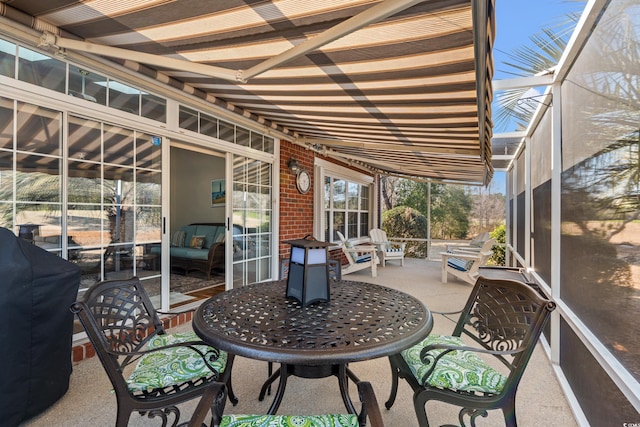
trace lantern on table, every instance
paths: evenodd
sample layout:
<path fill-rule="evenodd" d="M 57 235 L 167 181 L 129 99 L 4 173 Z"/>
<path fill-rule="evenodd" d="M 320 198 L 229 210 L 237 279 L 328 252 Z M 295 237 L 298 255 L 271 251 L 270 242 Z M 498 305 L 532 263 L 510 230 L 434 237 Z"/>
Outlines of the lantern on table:
<path fill-rule="evenodd" d="M 290 256 L 286 290 L 286 298 L 290 297 L 295 299 L 301 303 L 304 307 L 311 303 L 330 300 L 329 282 L 328 248 L 332 244 L 316 240 L 308 235 L 302 239 L 282 241 L 291 245 L 291 251 Z"/>

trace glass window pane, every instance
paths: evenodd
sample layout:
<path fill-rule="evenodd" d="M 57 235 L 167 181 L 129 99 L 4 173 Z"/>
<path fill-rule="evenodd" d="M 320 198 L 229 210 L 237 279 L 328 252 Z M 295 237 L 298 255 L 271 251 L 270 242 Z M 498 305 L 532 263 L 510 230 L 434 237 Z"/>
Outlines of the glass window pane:
<path fill-rule="evenodd" d="M 161 231 L 162 215 L 160 207 L 140 207 L 137 209 L 136 220 L 136 234 L 135 241 L 139 242 L 160 241 L 161 237 Z"/>
<path fill-rule="evenodd" d="M 136 174 L 136 203 L 142 205 L 161 205 L 161 181 L 162 177 L 160 171 L 154 171 L 138 170 Z"/>
<path fill-rule="evenodd" d="M 273 277 L 271 270 L 271 266 L 270 259 L 266 258 L 268 259 L 260 259 L 258 262 L 259 271 L 257 279 L 259 281 L 263 281 L 269 279 Z"/>
<path fill-rule="evenodd" d="M 110 234 L 108 228 L 103 232 L 101 231 L 103 220 L 106 216 L 99 204 L 92 204 L 80 205 L 68 204 L 68 227 L 69 245 L 75 247 L 81 246 L 86 247 L 97 246 L 109 243 Z"/>
<path fill-rule="evenodd" d="M 162 137 L 153 136 L 140 132 L 136 132 L 136 167 L 161 170 L 162 154 L 162 149 L 161 145 L 162 141 Z"/>
<path fill-rule="evenodd" d="M 183 129 L 189 130 L 194 132 L 198 132 L 198 112 L 192 109 L 180 105 L 179 112 L 179 127 Z"/>
<path fill-rule="evenodd" d="M 324 241 L 326 242 L 330 242 L 334 241 L 333 237 L 329 235 L 329 232 L 331 228 L 331 219 L 330 212 L 325 210 L 324 215 Z"/>
<path fill-rule="evenodd" d="M 251 132 L 251 148 L 262 151 L 263 149 L 263 135 L 253 132 Z"/>
<path fill-rule="evenodd" d="M 118 205 L 114 203 L 114 204 L 104 206 L 105 211 L 107 218 L 105 225 L 110 237 L 109 241 L 112 243 L 128 243 L 134 241 L 134 223 L 135 217 L 133 208 L 130 206 Z"/>
<path fill-rule="evenodd" d="M 339 231 L 348 238 L 349 237 L 346 232 L 345 227 L 345 216 L 344 212 L 333 212 L 333 228 L 334 232 L 333 241 L 339 241 L 339 237 L 335 233 L 335 231 Z"/>
<path fill-rule="evenodd" d="M 358 209 L 359 205 L 358 193 L 359 185 L 355 183 L 350 182 L 346 185 L 348 185 L 348 209 L 353 210 L 351 209 L 356 210 Z"/>
<path fill-rule="evenodd" d="M 16 45 L 12 43 L 2 40 L 0 40 L 0 75 L 2 75 L 13 78 L 15 77 L 15 67 L 16 49 Z"/>
<path fill-rule="evenodd" d="M 245 207 L 250 210 L 255 210 L 259 209 L 260 205 L 259 201 L 260 199 L 260 195 L 258 191 L 258 187 L 255 185 L 248 185 L 248 192 L 246 198 L 246 202 Z"/>
<path fill-rule="evenodd" d="M 261 166 L 259 183 L 264 186 L 268 186 L 270 188 L 272 185 L 272 165 L 267 163 L 262 163 Z"/>
<path fill-rule="evenodd" d="M 101 161 L 101 124 L 97 121 L 71 116 L 69 117 L 68 156 L 74 159 L 98 162 Z"/>
<path fill-rule="evenodd" d="M 234 156 L 233 176 L 234 185 L 241 182 L 246 183 L 247 181 L 247 168 L 246 159 L 242 157 L 238 156 Z"/>
<path fill-rule="evenodd" d="M 110 245 L 103 256 L 104 260 L 104 271 L 106 276 L 116 277 L 126 279 L 133 277 L 134 273 L 132 260 L 133 256 L 133 249 L 131 245 Z"/>
<path fill-rule="evenodd" d="M 274 139 L 270 137 L 266 136 L 264 138 L 264 143 L 263 147 L 264 152 L 270 153 L 272 154 L 274 153 L 275 145 Z"/>
<path fill-rule="evenodd" d="M 220 120 L 219 123 L 219 139 L 231 142 L 235 142 L 235 132 L 234 125 L 224 121 Z"/>
<path fill-rule="evenodd" d="M 13 183 L 14 179 L 13 166 L 13 153 L 10 151 L 6 151 L 0 150 L 0 201 L 6 201 L 10 202 L 13 201 Z"/>
<path fill-rule="evenodd" d="M 45 202 L 61 202 L 61 158 L 49 157 L 16 153 L 16 201 Z"/>
<path fill-rule="evenodd" d="M 109 204 L 113 203 L 118 204 L 133 204 L 133 174 L 134 170 L 131 168 L 122 167 L 111 165 L 104 165 L 103 170 L 104 170 L 103 193 L 105 203 Z"/>
<path fill-rule="evenodd" d="M 360 216 L 360 236 L 368 236 L 369 230 L 369 228 L 368 213 L 361 213 Z"/>
<path fill-rule="evenodd" d="M 331 196 L 331 178 L 329 177 L 325 177 L 324 192 L 324 208 L 328 210 L 331 206 L 332 197 Z"/>
<path fill-rule="evenodd" d="M 62 93 L 65 93 L 66 73 L 66 63 L 46 55 L 27 49 L 23 47 L 19 47 L 19 61 L 18 76 L 19 80 Z"/>
<path fill-rule="evenodd" d="M 85 69 L 69 65 L 69 95 L 93 102 L 103 105 L 106 105 L 107 93 L 107 78 L 98 74 L 89 71 Z"/>
<path fill-rule="evenodd" d="M 55 155 L 61 155 L 61 113 L 56 111 L 26 103 L 18 102 L 17 123 L 18 132 L 16 136 L 18 150 L 25 151 L 36 152 L 40 154 Z"/>
<path fill-rule="evenodd" d="M 13 217 L 13 207 L 14 207 L 13 203 L 6 203 L 0 202 L 0 226 L 6 228 L 10 230 L 14 230 Z"/>
<path fill-rule="evenodd" d="M 100 203 L 102 198 L 101 193 L 101 167 L 99 163 L 93 163 L 73 161 L 69 161 L 68 169 L 69 173 L 67 190 L 69 203 Z"/>
<path fill-rule="evenodd" d="M 52 251 L 60 250 L 62 245 L 61 238 L 62 221 L 60 204 L 36 203 L 18 203 L 16 206 L 16 223 L 18 234 L 23 238 L 27 234 L 26 239 L 44 249 Z"/>
<path fill-rule="evenodd" d="M 360 210 L 369 210 L 369 190 L 370 190 L 368 185 L 361 185 L 360 188 L 361 193 L 360 204 Z"/>
<path fill-rule="evenodd" d="M 333 182 L 333 209 L 346 209 L 346 193 L 345 195 L 346 187 L 346 183 L 344 180 L 336 179 Z"/>
<path fill-rule="evenodd" d="M 149 93 L 142 92 L 141 97 L 141 116 L 164 123 L 166 122 L 166 99 L 160 97 Z"/>
<path fill-rule="evenodd" d="M 140 90 L 122 83 L 110 80 L 108 84 L 109 90 L 109 106 L 117 109 L 137 115 L 139 115 L 140 103 Z"/>
<path fill-rule="evenodd" d="M 0 97 L 0 148 L 13 149 L 13 122 L 14 114 L 13 101 L 5 98 Z"/>
<path fill-rule="evenodd" d="M 348 227 L 347 236 L 350 238 L 360 237 L 358 235 L 358 214 L 354 212 L 350 212 L 346 215 L 348 215 Z"/>
<path fill-rule="evenodd" d="M 74 257 L 69 260 L 80 268 L 82 277 L 79 292 L 79 296 L 83 294 L 88 288 L 101 280 L 103 255 L 106 251 L 97 247 L 92 249 L 74 250 Z"/>
<path fill-rule="evenodd" d="M 204 135 L 216 138 L 218 137 L 218 120 L 211 116 L 204 114 L 200 114 L 200 133 Z"/>
<path fill-rule="evenodd" d="M 132 166 L 134 161 L 133 157 L 134 153 L 134 132 L 129 129 L 125 129 L 119 126 L 113 126 L 105 124 L 103 134 L 103 159 L 104 163 L 128 166 Z"/>
<path fill-rule="evenodd" d="M 249 147 L 251 143 L 250 134 L 249 130 L 243 128 L 238 126 L 237 128 L 236 126 L 236 141 L 235 139 L 236 144 L 247 147 Z"/>

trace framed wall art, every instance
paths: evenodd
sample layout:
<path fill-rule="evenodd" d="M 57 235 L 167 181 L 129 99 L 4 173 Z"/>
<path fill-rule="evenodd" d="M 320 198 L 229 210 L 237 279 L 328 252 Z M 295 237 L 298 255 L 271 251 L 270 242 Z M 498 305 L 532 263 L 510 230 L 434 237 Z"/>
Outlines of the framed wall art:
<path fill-rule="evenodd" d="M 224 207 L 226 199 L 225 183 L 224 179 L 211 180 L 211 207 Z"/>

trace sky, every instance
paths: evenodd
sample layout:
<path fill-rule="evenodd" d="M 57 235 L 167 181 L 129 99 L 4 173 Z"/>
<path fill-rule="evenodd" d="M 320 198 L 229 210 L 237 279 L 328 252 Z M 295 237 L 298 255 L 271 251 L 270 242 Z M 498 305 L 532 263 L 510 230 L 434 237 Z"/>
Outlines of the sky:
<path fill-rule="evenodd" d="M 493 79 L 502 79 L 514 77 L 503 72 L 508 68 L 501 64 L 508 58 L 508 54 L 515 49 L 526 45 L 533 46 L 528 37 L 539 32 L 541 28 L 551 26 L 568 13 L 572 11 L 579 11 L 583 10 L 585 2 L 580 2 L 564 0 L 496 0 L 496 37 L 493 50 L 495 70 Z M 505 193 L 505 172 L 494 172 L 492 191 Z"/>
<path fill-rule="evenodd" d="M 494 46 L 494 61 L 496 68 L 494 78 L 500 79 L 509 77 L 501 71 L 506 68 L 500 64 L 506 59 L 505 54 L 511 52 L 516 48 L 525 45 L 530 45 L 529 36 L 538 32 L 543 27 L 552 25 L 568 13 L 576 10 L 581 11 L 584 7 L 585 1 L 557 0 L 496 0 L 496 38 Z"/>

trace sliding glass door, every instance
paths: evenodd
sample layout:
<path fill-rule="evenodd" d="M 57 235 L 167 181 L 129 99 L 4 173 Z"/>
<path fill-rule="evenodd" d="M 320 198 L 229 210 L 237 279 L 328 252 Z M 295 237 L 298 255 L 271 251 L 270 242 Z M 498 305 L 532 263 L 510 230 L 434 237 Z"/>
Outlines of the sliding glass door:
<path fill-rule="evenodd" d="M 233 288 L 256 282 L 267 280 L 273 277 L 272 266 L 273 210 L 273 199 L 272 164 L 238 155 L 232 155 L 232 199 L 233 261 Z"/>

